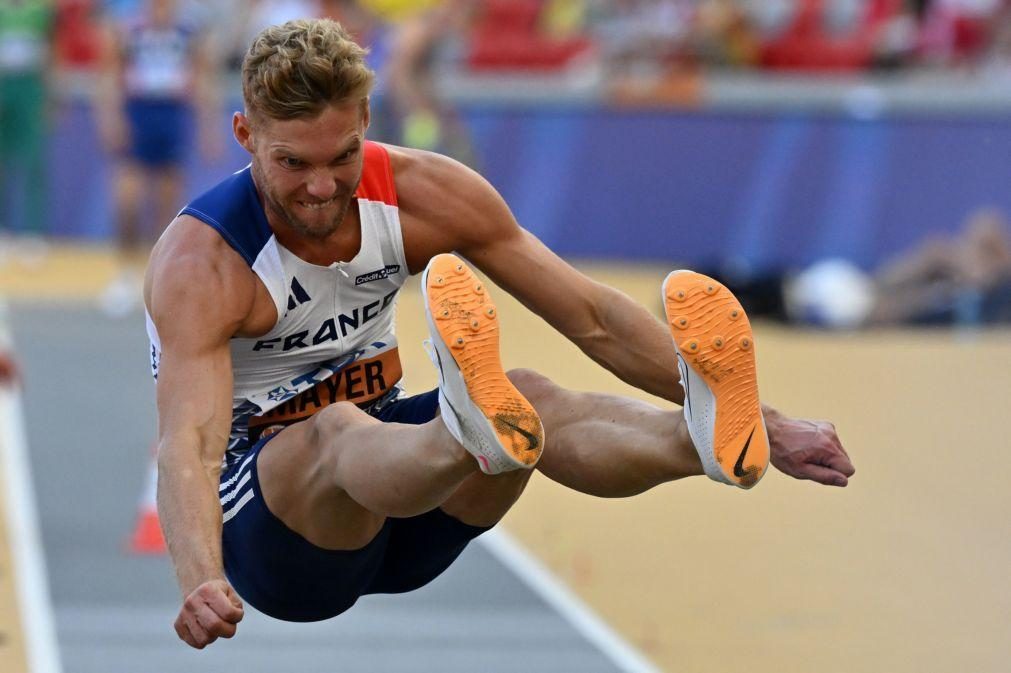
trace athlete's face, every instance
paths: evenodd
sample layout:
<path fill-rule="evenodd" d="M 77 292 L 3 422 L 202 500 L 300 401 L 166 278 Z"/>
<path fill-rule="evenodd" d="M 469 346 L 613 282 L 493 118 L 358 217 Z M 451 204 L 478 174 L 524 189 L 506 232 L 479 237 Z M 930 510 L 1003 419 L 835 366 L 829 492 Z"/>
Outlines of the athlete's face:
<path fill-rule="evenodd" d="M 346 215 L 362 174 L 365 133 L 369 121 L 367 104 L 353 103 L 329 105 L 318 117 L 292 120 L 258 120 L 251 125 L 249 118 L 237 112 L 234 123 L 235 137 L 252 155 L 252 168 L 254 180 L 262 196 L 272 224 L 289 227 L 300 234 L 316 239 L 324 239 L 336 231 Z"/>

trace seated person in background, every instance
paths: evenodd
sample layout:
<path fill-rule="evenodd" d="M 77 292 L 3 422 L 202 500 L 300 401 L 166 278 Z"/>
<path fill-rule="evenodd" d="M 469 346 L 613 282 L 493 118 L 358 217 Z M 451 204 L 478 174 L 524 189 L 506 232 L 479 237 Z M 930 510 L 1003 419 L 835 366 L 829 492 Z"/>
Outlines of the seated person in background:
<path fill-rule="evenodd" d="M 910 324 L 923 325 L 968 324 L 987 324 L 1011 322 L 1011 234 L 1004 215 L 997 210 L 983 209 L 972 214 L 960 231 L 950 238 L 932 237 L 869 274 L 844 259 L 828 259 L 817 262 L 784 283 L 784 297 L 787 313 L 793 322 L 832 328 Z"/>
<path fill-rule="evenodd" d="M 978 322 L 998 322 L 1010 318 L 1011 289 L 1011 237 L 1005 216 L 997 210 L 984 209 L 973 213 L 953 239 L 931 239 L 909 253 L 883 266 L 875 276 L 876 302 L 867 320 L 867 324 Z"/>

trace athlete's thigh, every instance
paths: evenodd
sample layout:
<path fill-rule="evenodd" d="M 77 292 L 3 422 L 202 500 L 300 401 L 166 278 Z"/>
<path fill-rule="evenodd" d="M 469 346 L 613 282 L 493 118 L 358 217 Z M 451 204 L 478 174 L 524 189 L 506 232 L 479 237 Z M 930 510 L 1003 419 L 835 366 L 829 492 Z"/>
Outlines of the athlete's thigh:
<path fill-rule="evenodd" d="M 311 621 L 330 618 L 350 608 L 368 589 L 382 565 L 390 535 L 389 521 L 383 525 L 375 536 L 359 550 L 330 550 L 314 545 L 273 514 L 265 503 L 259 477 L 259 460 L 262 450 L 281 438 L 279 434 L 256 444 L 245 454 L 232 462 L 223 472 L 219 489 L 222 508 L 222 552 L 225 571 L 229 580 L 244 600 L 257 609 L 276 618 L 291 621 Z"/>
<path fill-rule="evenodd" d="M 492 477 L 478 473 L 468 477 L 442 506 L 420 516 L 389 520 L 384 531 L 390 531 L 382 566 L 365 593 L 399 593 L 411 591 L 425 585 L 437 577 L 455 561 L 470 542 L 490 528 L 515 500 L 529 476 L 529 471 Z M 422 424 L 433 420 L 439 413 L 437 389 L 426 393 L 399 400 L 376 412 L 375 416 L 383 421 L 410 424 Z"/>
<path fill-rule="evenodd" d="M 324 425 L 344 423 L 378 423 L 364 413 L 345 403 L 340 409 L 328 408 L 309 419 L 289 426 L 264 446 L 258 459 L 258 474 L 266 505 L 275 516 L 313 545 L 326 549 L 337 550 L 358 549 L 370 542 L 382 527 L 385 518 L 358 504 L 336 484 L 340 442 L 327 437 Z"/>
<path fill-rule="evenodd" d="M 440 508 L 444 513 L 470 527 L 488 528 L 498 522 L 522 493 L 532 472 L 527 470 L 519 470 L 494 476 L 476 472 L 465 479 L 449 499 L 444 502 Z M 378 413 L 376 417 L 386 422 L 417 424 L 427 423 L 438 415 L 438 390 L 399 400 Z"/>

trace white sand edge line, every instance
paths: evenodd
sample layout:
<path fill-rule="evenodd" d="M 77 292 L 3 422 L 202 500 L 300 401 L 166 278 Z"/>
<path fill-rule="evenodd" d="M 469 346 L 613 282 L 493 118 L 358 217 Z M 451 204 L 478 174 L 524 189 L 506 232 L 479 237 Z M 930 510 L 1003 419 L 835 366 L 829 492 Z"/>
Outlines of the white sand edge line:
<path fill-rule="evenodd" d="M 7 482 L 3 490 L 6 494 L 8 528 L 11 539 L 11 550 L 16 571 L 15 578 L 31 673 L 63 673 L 56 636 L 45 560 L 39 529 L 37 509 L 30 467 L 27 456 L 27 444 L 21 395 L 16 391 L 0 389 L 0 453 Z M 11 343 L 4 323 L 5 307 L 0 303 L 0 346 Z"/>
<path fill-rule="evenodd" d="M 595 646 L 624 673 L 662 673 L 659 669 L 604 622 L 597 614 L 526 550 L 509 534 L 500 528 L 494 528 L 477 539 L 489 552 L 554 609 L 584 637 Z"/>

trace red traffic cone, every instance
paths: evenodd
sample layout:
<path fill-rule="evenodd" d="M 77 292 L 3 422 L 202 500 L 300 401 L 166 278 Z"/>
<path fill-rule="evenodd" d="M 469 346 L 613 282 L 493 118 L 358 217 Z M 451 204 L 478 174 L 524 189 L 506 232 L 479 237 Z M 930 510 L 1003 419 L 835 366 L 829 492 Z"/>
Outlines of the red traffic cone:
<path fill-rule="evenodd" d="M 143 511 L 139 515 L 130 543 L 130 552 L 135 554 L 150 555 L 161 555 L 167 552 L 166 544 L 160 527 L 159 518 L 156 510 Z"/>
<path fill-rule="evenodd" d="M 147 482 L 139 505 L 136 523 L 129 544 L 129 551 L 134 554 L 145 555 L 159 555 L 167 553 L 167 549 L 160 525 L 157 509 L 156 497 L 157 481 L 157 463 L 153 457 L 149 466 Z"/>

